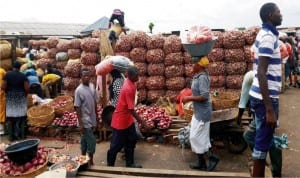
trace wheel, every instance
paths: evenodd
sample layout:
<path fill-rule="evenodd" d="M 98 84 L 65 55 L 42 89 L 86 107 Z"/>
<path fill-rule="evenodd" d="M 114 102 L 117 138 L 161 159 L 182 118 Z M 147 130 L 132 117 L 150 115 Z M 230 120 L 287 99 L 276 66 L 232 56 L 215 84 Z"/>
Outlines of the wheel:
<path fill-rule="evenodd" d="M 235 133 L 231 133 L 226 136 L 228 137 L 224 139 L 224 144 L 226 148 L 227 148 L 230 153 L 239 154 L 243 153 L 246 149 L 247 148 L 247 144 L 243 137 L 242 133 L 236 132 Z"/>

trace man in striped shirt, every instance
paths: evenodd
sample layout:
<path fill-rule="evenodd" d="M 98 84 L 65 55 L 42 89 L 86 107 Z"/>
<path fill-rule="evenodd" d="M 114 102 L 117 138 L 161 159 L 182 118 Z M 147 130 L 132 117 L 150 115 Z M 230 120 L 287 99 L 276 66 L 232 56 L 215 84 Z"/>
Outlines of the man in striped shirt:
<path fill-rule="evenodd" d="M 278 110 L 279 104 L 278 100 L 281 86 L 281 66 L 280 51 L 278 41 L 279 33 L 275 27 L 281 25 L 282 16 L 277 5 L 273 3 L 265 3 L 260 10 L 260 16 L 263 23 L 261 29 L 256 38 L 254 49 L 254 63 L 253 68 L 255 76 L 249 93 L 251 97 L 250 100 L 251 106 L 255 112 L 256 136 L 254 149 L 252 155 L 254 161 L 253 174 L 254 177 L 264 177 L 264 174 L 266 158 L 267 153 L 270 149 L 273 143 L 273 136 L 278 117 Z"/>

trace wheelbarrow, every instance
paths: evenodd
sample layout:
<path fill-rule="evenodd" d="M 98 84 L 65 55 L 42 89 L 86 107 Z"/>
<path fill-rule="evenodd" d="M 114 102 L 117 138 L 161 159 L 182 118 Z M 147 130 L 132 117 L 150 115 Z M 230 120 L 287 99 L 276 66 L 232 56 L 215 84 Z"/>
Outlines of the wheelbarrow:
<path fill-rule="evenodd" d="M 223 142 L 224 146 L 229 152 L 237 154 L 243 153 L 243 151 L 247 148 L 247 144 L 244 139 L 243 137 L 244 129 L 241 125 L 238 125 L 236 120 L 238 115 L 238 108 L 231 108 L 229 109 L 220 110 L 216 111 L 213 111 L 210 128 L 210 137 L 213 144 L 215 141 L 219 141 Z"/>

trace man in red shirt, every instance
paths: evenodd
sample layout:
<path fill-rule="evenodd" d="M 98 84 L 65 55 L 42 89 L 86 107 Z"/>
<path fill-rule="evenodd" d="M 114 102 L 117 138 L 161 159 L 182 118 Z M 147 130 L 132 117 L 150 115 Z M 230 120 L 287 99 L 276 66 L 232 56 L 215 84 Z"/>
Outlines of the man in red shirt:
<path fill-rule="evenodd" d="M 120 93 L 117 105 L 112 117 L 112 121 L 111 125 L 112 129 L 112 135 L 110 148 L 107 153 L 107 166 L 114 166 L 117 154 L 123 147 L 125 151 L 126 167 L 141 168 L 142 166 L 134 163 L 134 151 L 136 143 L 138 138 L 136 132 L 134 121 L 134 118 L 136 118 L 138 122 L 142 123 L 143 126 L 147 127 L 144 120 L 141 119 L 134 109 L 135 105 L 134 106 L 136 88 L 135 84 L 138 80 L 138 69 L 135 67 L 128 67 L 127 74 L 128 78 L 125 80 Z"/>

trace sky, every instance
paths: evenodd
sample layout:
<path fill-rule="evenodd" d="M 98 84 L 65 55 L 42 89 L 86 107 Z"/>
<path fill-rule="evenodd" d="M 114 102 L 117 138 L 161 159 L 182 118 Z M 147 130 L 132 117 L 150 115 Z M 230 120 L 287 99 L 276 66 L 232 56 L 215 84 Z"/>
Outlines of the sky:
<path fill-rule="evenodd" d="M 261 25 L 261 21 L 259 17 L 259 9 L 265 3 L 271 1 L 261 0 L 171 0 L 80 0 L 0 0 L 0 21 L 35 22 L 78 23 L 90 24 L 96 21 L 100 18 L 104 16 L 110 17 L 113 9 L 118 8 L 125 12 L 125 22 L 128 27 L 135 30 L 149 31 L 148 26 L 150 22 L 154 23 L 153 32 L 169 32 L 175 30 L 183 30 L 188 29 L 194 25 L 204 25 L 214 29 L 215 28 L 231 29 L 239 27 L 248 27 Z M 283 16 L 283 21 L 281 27 L 291 27 L 300 26 L 300 4 L 299 0 L 273 0 L 278 6 Z"/>

